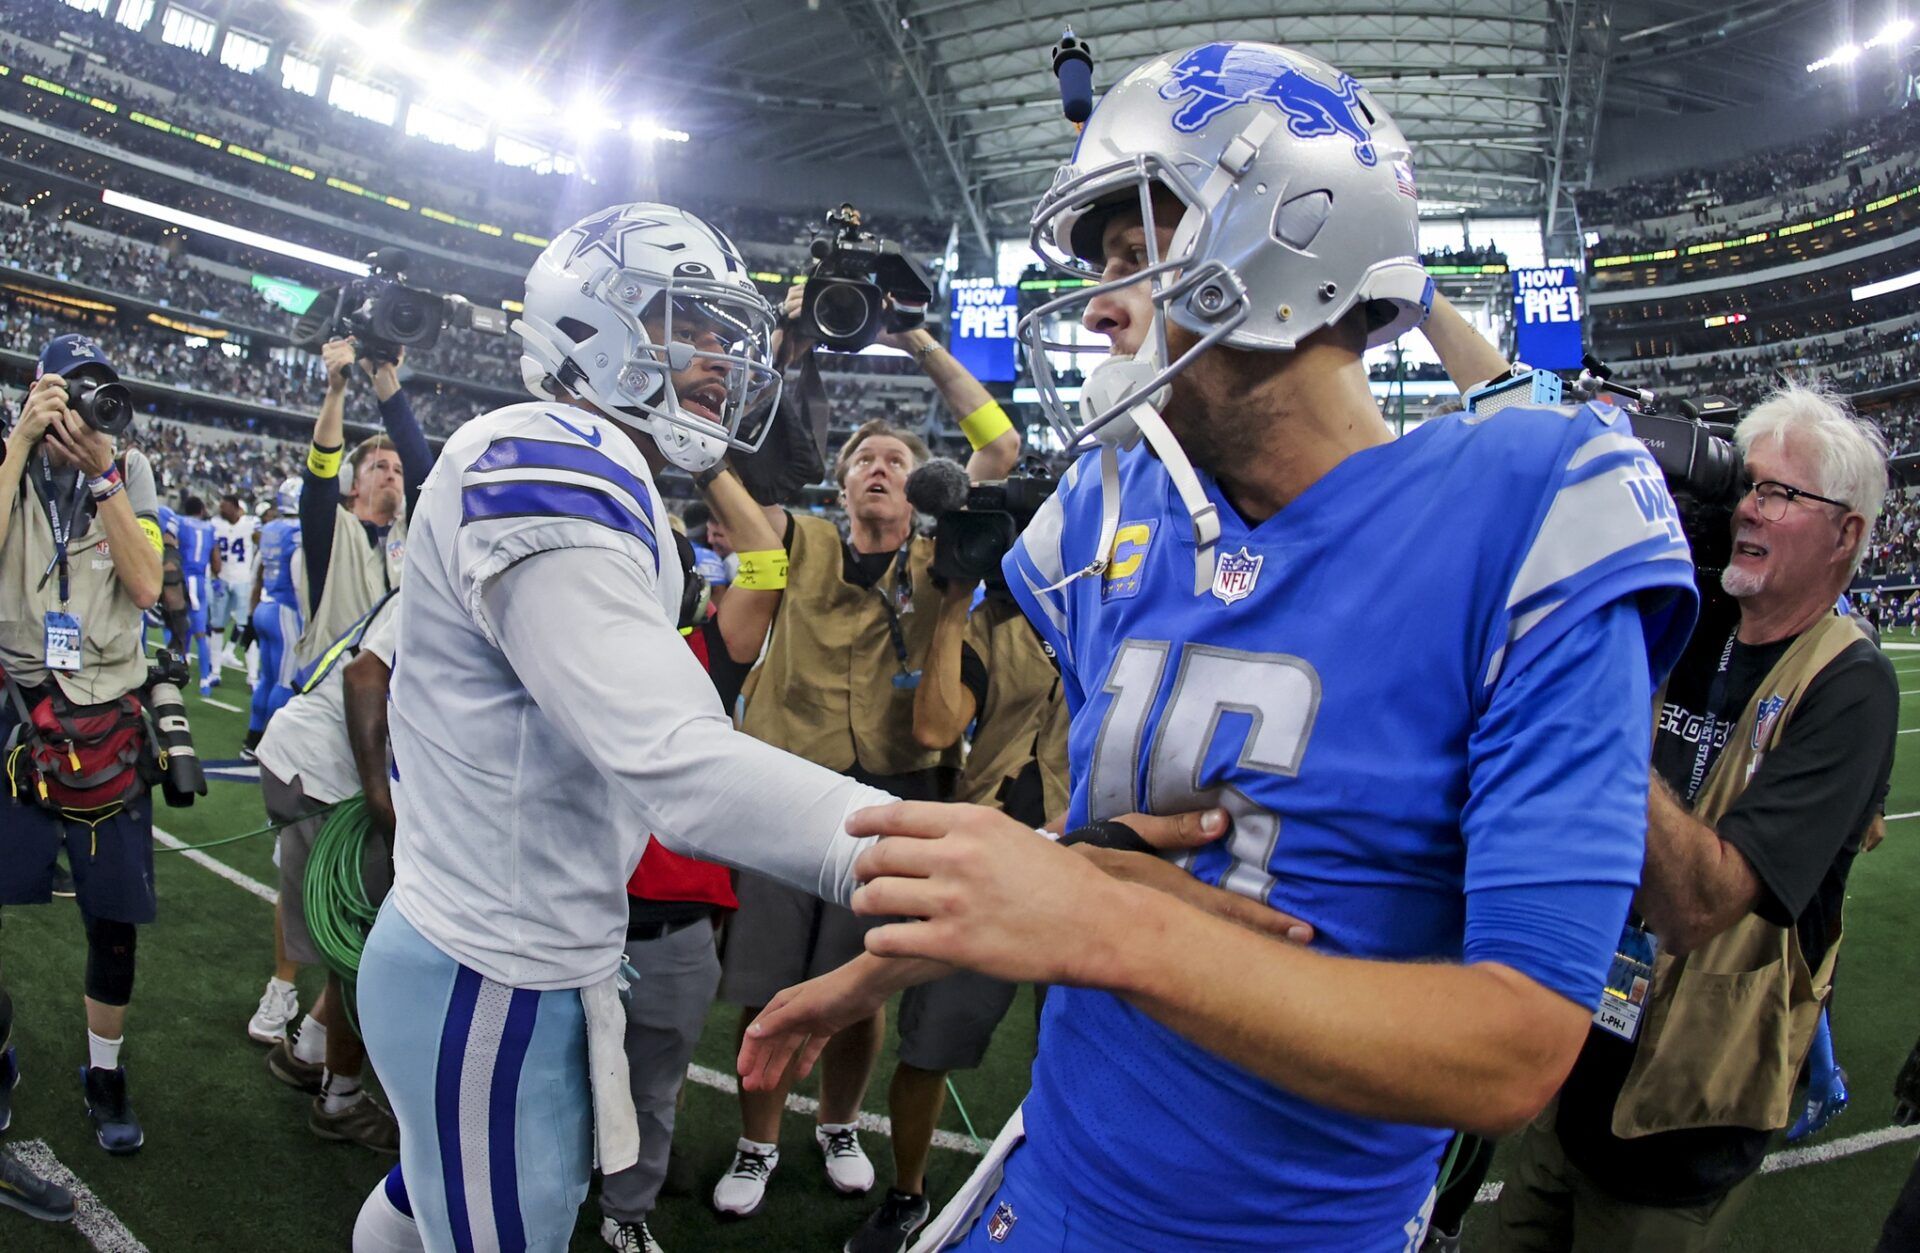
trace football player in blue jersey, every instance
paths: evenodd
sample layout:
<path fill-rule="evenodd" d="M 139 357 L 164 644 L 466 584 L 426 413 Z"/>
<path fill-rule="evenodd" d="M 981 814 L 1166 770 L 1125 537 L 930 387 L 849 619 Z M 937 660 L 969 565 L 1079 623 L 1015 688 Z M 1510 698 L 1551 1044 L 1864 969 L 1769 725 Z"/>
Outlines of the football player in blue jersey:
<path fill-rule="evenodd" d="M 187 612 L 190 636 L 199 661 L 201 696 L 207 696 L 221 681 L 210 650 L 208 635 L 208 616 L 211 593 L 211 579 L 220 573 L 221 561 L 215 545 L 216 536 L 204 502 L 196 496 L 188 496 L 183 501 L 177 524 L 178 543 L 188 599 Z M 188 642 L 176 640 L 175 644 L 184 658 L 188 654 Z"/>
<path fill-rule="evenodd" d="M 260 651 L 259 675 L 252 694 L 249 725 L 242 753 L 250 753 L 257 745 L 272 714 L 292 696 L 291 680 L 295 669 L 293 649 L 302 629 L 295 562 L 300 550 L 301 526 L 298 511 L 302 480 L 294 476 L 279 484 L 275 500 L 278 516 L 265 523 L 259 534 L 257 580 L 251 620 Z"/>
<path fill-rule="evenodd" d="M 1222 806 L 1233 818 L 1228 838 L 1183 860 L 1190 875 L 1299 917 L 1314 930 L 1311 945 L 1283 944 L 1126 882 L 989 810 L 901 803 L 854 816 L 849 831 L 888 836 L 858 861 L 857 912 L 906 918 L 870 931 L 867 956 L 778 998 L 748 1033 L 740 1068 L 751 1088 L 814 1059 L 826 1034 L 946 963 L 1052 985 L 1027 1102 L 919 1248 L 1417 1250 L 1450 1128 L 1497 1134 L 1522 1126 L 1552 1097 L 1579 1051 L 1638 880 L 1645 838 L 1651 695 L 1690 631 L 1696 601 L 1690 557 L 1659 471 L 1612 408 L 1524 408 L 1432 420 L 1396 441 L 1369 392 L 1362 354 L 1419 323 L 1432 296 L 1419 256 L 1409 144 L 1364 87 L 1314 58 L 1266 44 L 1211 44 L 1141 65 L 1106 95 L 1034 218 L 1034 244 L 1058 269 L 1093 281 L 1023 323 L 1038 383 L 1078 460 L 1006 561 L 1006 580 L 1059 661 L 1071 715 L 1069 827 L 1106 833 L 1114 815 Z M 1036 328 L 1072 304 L 1113 349 L 1070 414 Z"/>

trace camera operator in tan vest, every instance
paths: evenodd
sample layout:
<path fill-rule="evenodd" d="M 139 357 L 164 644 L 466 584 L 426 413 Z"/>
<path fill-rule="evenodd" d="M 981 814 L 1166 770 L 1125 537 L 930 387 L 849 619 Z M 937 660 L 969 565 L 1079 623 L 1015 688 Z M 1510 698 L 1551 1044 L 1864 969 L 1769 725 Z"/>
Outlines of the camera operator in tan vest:
<path fill-rule="evenodd" d="M 932 539 L 916 535 L 905 480 L 929 455 L 920 437 L 878 419 L 858 428 L 839 452 L 833 468 L 850 527 L 846 540 L 826 518 L 768 510 L 785 551 L 738 552 L 739 572 L 719 612 L 722 629 L 735 660 L 763 657 L 747 687 L 741 728 L 760 739 L 907 799 L 940 800 L 941 772 L 958 764 L 952 749 L 926 749 L 913 738 L 913 708 L 939 608 L 940 593 L 931 579 Z M 742 1007 L 741 1032 L 774 994 L 803 979 L 833 969 L 861 953 L 866 920 L 750 873 L 740 875 L 740 909 L 728 924 L 719 996 Z M 823 1057 L 817 1136 L 832 1187 L 849 1195 L 869 1191 L 875 1176 L 853 1129 L 884 1035 L 884 1012 L 836 1036 Z M 975 450 L 967 470 L 975 482 L 1005 477 L 1019 458 L 1020 436 L 993 398 L 928 332 L 883 333 L 881 342 L 909 352 L 938 388 Z M 713 1204 L 723 1213 L 746 1215 L 758 1209 L 777 1158 L 779 1122 L 787 1093 L 741 1091 L 743 1134 L 731 1166 L 714 1191 Z M 783 347 L 787 355 L 811 348 L 789 326 Z M 770 586 L 767 570 L 788 562 L 780 587 Z M 800 310 L 800 287 L 785 302 L 790 321 Z"/>
<path fill-rule="evenodd" d="M 409 509 L 433 464 L 433 455 L 397 377 L 404 349 L 387 358 L 368 355 L 355 338 L 332 339 L 321 347 L 327 387 L 302 476 L 300 570 L 295 574 L 304 626 L 293 655 L 297 667 L 309 666 L 400 582 Z M 386 434 L 371 436 L 345 456 L 345 396 L 356 360 L 374 390 Z M 341 467 L 343 455 L 352 473 L 344 486 Z"/>
<path fill-rule="evenodd" d="M 84 998 L 90 1063 L 83 1071 L 87 1107 L 99 1144 L 111 1154 L 133 1153 L 144 1142 L 119 1057 L 134 979 L 136 926 L 155 919 L 151 788 L 143 774 L 155 753 L 131 696 L 148 682 L 148 662 L 141 649 L 141 614 L 156 603 L 162 590 L 162 544 L 152 466 L 134 449 L 119 468 L 111 429 L 129 404 L 108 359 L 87 335 L 62 335 L 43 349 L 38 377 L 7 437 L 0 465 L 0 668 L 8 676 L 0 698 L 0 747 L 41 732 L 41 744 L 54 744 L 54 725 L 66 734 L 58 756 L 71 756 L 70 791 L 63 792 L 25 744 L 5 754 L 5 782 L 0 782 L 0 829 L 8 838 L 0 864 L 0 906 L 50 901 L 55 857 L 65 847 L 88 943 Z M 9 1089 L 17 1079 L 11 1053 L 0 1058 L 0 1084 Z M 120 413 L 105 413 L 108 386 Z"/>
<path fill-rule="evenodd" d="M 1888 486 L 1886 445 L 1878 432 L 1823 394 L 1792 385 L 1771 395 L 1737 426 L 1737 439 L 1752 486 L 1734 511 L 1732 554 L 1720 582 L 1731 601 L 1706 611 L 1659 701 L 1643 879 L 1587 1042 L 1559 1098 L 1524 1135 L 1500 1201 L 1497 1247 L 1508 1250 L 1692 1251 L 1719 1248 L 1773 1135 L 1797 1112 L 1796 1084 L 1832 985 L 1848 871 L 1886 793 L 1896 740 L 1899 694 L 1893 667 L 1853 619 L 1834 610 L 1860 561 Z"/>

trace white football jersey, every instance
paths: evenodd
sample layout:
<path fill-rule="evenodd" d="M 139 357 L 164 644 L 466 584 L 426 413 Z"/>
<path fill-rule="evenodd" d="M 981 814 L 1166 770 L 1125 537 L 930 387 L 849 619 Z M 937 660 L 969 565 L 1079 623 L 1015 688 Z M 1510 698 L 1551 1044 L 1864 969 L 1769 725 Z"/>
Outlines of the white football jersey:
<path fill-rule="evenodd" d="M 228 586 L 241 586 L 250 589 L 253 581 L 257 551 L 259 523 L 255 517 L 244 515 L 232 524 L 215 515 L 212 522 L 215 538 L 215 546 L 221 557 L 222 567 L 219 577 Z"/>
<path fill-rule="evenodd" d="M 759 871 L 843 904 L 852 893 L 852 861 L 869 842 L 844 834 L 850 811 L 891 797 L 743 736 L 730 725 L 709 680 L 676 630 L 684 579 L 659 494 L 639 450 L 616 424 L 574 407 L 528 402 L 501 409 L 465 424 L 450 438 L 420 495 L 409 544 L 389 710 L 398 824 L 392 903 L 438 948 L 496 983 L 541 989 L 583 986 L 609 976 L 620 963 L 627 919 L 625 886 L 651 832 L 678 852 Z"/>

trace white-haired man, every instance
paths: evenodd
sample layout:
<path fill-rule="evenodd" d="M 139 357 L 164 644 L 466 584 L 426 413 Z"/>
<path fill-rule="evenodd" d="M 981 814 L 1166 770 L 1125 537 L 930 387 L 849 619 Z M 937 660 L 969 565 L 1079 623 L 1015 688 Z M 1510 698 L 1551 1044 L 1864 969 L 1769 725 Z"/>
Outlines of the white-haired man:
<path fill-rule="evenodd" d="M 1872 427 L 1817 391 L 1793 386 L 1770 395 L 1738 425 L 1737 439 L 1752 485 L 1734 512 L 1732 555 L 1720 580 L 1727 597 L 1706 612 L 1662 697 L 1654 748 L 1647 853 L 1641 886 L 1593 1029 L 1553 1114 L 1528 1130 L 1502 1196 L 1500 1247 L 1519 1251 L 1582 1248 L 1686 1250 L 1718 1248 L 1773 1135 L 1796 1115 L 1795 1085 L 1832 982 L 1848 871 L 1886 792 L 1896 741 L 1899 693 L 1892 666 L 1854 620 L 1833 610 L 1859 564 L 1888 485 L 1885 443 Z"/>

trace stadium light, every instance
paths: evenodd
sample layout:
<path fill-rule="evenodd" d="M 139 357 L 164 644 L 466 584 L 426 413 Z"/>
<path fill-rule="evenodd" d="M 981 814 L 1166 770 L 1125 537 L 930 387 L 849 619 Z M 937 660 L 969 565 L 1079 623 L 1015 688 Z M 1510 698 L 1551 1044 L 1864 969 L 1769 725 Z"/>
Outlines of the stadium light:
<path fill-rule="evenodd" d="M 1864 46 L 1869 49 L 1893 44 L 1905 41 L 1915 30 L 1915 22 L 1909 19 L 1893 19 L 1878 34 Z"/>
<path fill-rule="evenodd" d="M 1805 69 L 1811 74 L 1834 66 L 1844 66 L 1852 63 L 1868 50 L 1901 45 L 1908 41 L 1916 29 L 1916 24 L 1912 19 L 1896 18 L 1891 20 L 1875 35 L 1863 44 L 1848 43 L 1840 46 L 1827 56 L 1808 64 Z"/>
<path fill-rule="evenodd" d="M 232 225 L 110 189 L 101 192 L 102 202 L 108 206 L 313 264 L 358 276 L 367 276 L 370 268 L 362 262 Z"/>
<path fill-rule="evenodd" d="M 645 141 L 663 141 L 683 144 L 690 142 L 690 133 L 662 126 L 647 116 L 637 116 L 628 123 L 628 131 L 635 139 Z"/>
<path fill-rule="evenodd" d="M 1920 269 L 1912 272 L 1853 288 L 1851 293 L 1853 302 L 1860 302 L 1883 295 L 1915 287 L 1920 285 Z"/>

